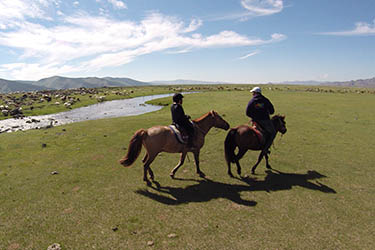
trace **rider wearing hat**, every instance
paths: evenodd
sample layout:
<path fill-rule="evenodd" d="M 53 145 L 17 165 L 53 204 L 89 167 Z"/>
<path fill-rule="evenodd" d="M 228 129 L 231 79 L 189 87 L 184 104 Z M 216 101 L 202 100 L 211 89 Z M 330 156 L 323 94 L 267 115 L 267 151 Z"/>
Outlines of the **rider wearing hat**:
<path fill-rule="evenodd" d="M 260 87 L 255 87 L 249 92 L 252 92 L 253 96 L 249 102 L 246 109 L 246 115 L 252 119 L 256 123 L 264 130 L 265 140 L 265 144 L 263 150 L 264 153 L 267 153 L 270 146 L 271 146 L 274 139 L 276 135 L 276 131 L 270 118 L 270 115 L 274 114 L 274 108 L 271 102 L 266 97 L 262 95 Z"/>
<path fill-rule="evenodd" d="M 173 124 L 180 130 L 185 130 L 188 135 L 188 147 L 193 147 L 193 143 L 194 129 L 193 125 L 190 120 L 190 116 L 187 115 L 186 116 L 182 106 L 184 96 L 180 93 L 177 93 L 173 95 L 173 103 L 171 107 L 172 121 Z"/>

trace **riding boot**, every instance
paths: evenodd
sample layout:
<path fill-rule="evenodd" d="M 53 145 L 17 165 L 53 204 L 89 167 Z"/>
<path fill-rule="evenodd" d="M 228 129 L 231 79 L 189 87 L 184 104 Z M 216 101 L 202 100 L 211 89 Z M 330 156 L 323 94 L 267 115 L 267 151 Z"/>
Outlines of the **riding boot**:
<path fill-rule="evenodd" d="M 193 141 L 193 136 L 191 135 L 188 136 L 188 141 L 187 146 L 192 149 L 196 149 L 195 148 Z"/>
<path fill-rule="evenodd" d="M 269 149 L 272 144 L 272 139 L 270 135 L 266 132 L 263 133 L 264 139 L 264 143 L 262 151 L 263 151 L 263 154 L 269 154 L 270 152 L 270 150 Z"/>

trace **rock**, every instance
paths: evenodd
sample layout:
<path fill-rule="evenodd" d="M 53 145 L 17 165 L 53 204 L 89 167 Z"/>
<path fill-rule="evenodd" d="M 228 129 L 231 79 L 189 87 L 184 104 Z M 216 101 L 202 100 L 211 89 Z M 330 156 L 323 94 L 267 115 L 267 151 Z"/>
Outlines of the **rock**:
<path fill-rule="evenodd" d="M 48 246 L 47 250 L 61 250 L 62 249 L 60 244 L 59 243 L 55 243 L 53 244 L 49 246 Z"/>
<path fill-rule="evenodd" d="M 174 233 L 172 233 L 168 235 L 168 238 L 175 238 L 178 236 Z"/>
<path fill-rule="evenodd" d="M 9 111 L 5 109 L 3 110 L 1 110 L 1 111 L 4 116 L 8 116 L 9 115 Z"/>
<path fill-rule="evenodd" d="M 148 241 L 147 244 L 149 246 L 153 246 L 154 244 L 154 242 L 152 241 Z"/>
<path fill-rule="evenodd" d="M 51 175 L 55 175 L 60 174 L 56 171 L 52 171 L 51 174 Z"/>

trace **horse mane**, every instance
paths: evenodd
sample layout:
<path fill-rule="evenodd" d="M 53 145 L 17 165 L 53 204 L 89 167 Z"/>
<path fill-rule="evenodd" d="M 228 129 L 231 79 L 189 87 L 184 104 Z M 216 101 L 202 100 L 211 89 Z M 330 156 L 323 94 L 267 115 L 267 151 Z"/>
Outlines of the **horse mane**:
<path fill-rule="evenodd" d="M 217 113 L 213 110 L 212 110 L 207 113 L 198 118 L 193 120 L 195 122 L 200 122 L 200 121 L 205 119 L 205 118 L 210 115 L 214 115 Z"/>
<path fill-rule="evenodd" d="M 285 116 L 278 114 L 274 115 L 271 119 L 273 121 L 277 119 L 285 120 L 283 119 L 285 119 Z"/>

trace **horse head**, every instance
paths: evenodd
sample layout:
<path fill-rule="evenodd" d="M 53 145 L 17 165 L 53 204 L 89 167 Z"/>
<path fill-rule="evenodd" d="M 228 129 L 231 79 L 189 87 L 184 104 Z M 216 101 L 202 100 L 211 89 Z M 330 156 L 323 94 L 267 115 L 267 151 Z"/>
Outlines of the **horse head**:
<path fill-rule="evenodd" d="M 285 116 L 280 115 L 276 115 L 272 117 L 272 121 L 274 125 L 276 131 L 281 132 L 279 133 L 285 134 L 287 131 L 285 119 Z"/>
<path fill-rule="evenodd" d="M 214 121 L 214 127 L 219 128 L 226 130 L 228 130 L 230 127 L 229 123 L 222 118 L 216 111 L 212 110 L 209 112 Z"/>

